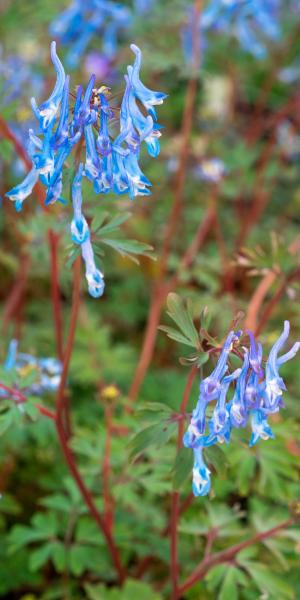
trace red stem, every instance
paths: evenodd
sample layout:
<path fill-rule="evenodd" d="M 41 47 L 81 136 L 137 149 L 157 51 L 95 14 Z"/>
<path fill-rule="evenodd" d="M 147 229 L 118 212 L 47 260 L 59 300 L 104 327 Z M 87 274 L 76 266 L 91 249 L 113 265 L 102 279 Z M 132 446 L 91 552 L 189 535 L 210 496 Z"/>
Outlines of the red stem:
<path fill-rule="evenodd" d="M 270 318 L 275 308 L 281 299 L 285 292 L 288 285 L 294 281 L 300 278 L 300 267 L 294 271 L 288 276 L 284 278 L 284 279 L 271 299 L 265 308 L 263 312 L 259 322 L 255 330 L 255 335 L 259 335 L 264 328 L 266 324 Z"/>
<path fill-rule="evenodd" d="M 133 402 L 136 399 L 152 359 L 154 351 L 162 309 L 165 301 L 168 295 L 176 286 L 180 277 L 180 273 L 191 265 L 200 249 L 206 240 L 211 230 L 215 217 L 214 206 L 209 206 L 207 210 L 204 218 L 199 225 L 194 237 L 185 252 L 180 261 L 176 272 L 170 277 L 169 281 L 164 282 L 160 280 L 154 290 L 152 295 L 146 328 L 145 330 L 142 348 L 137 366 L 128 395 Z"/>
<path fill-rule="evenodd" d="M 50 229 L 48 232 L 48 237 L 51 261 L 51 283 L 53 310 L 56 336 L 57 356 L 62 362 L 63 356 L 62 325 L 58 270 L 58 258 L 57 254 L 58 242 L 58 236 Z M 23 147 L 4 119 L 0 115 L 0 131 L 5 139 L 9 140 L 13 145 L 16 153 L 23 162 L 25 166 L 29 171 L 32 167 L 32 162 Z M 34 187 L 40 204 L 43 210 L 47 212 L 44 202 L 45 196 L 45 191 L 39 180 Z M 26 285 L 28 270 L 26 271 L 26 279 L 23 283 L 22 292 Z M 18 294 L 20 296 L 20 283 L 17 288 Z M 24 281 L 24 273 L 22 278 Z"/>
<path fill-rule="evenodd" d="M 118 548 L 116 546 L 109 527 L 94 503 L 91 493 L 86 486 L 80 474 L 73 454 L 68 444 L 68 437 L 64 427 L 64 393 L 74 341 L 80 298 L 80 256 L 75 260 L 74 267 L 74 277 L 73 292 L 71 316 L 68 337 L 65 351 L 62 374 L 60 384 L 57 395 L 56 408 L 56 428 L 60 445 L 69 470 L 91 514 L 105 538 L 107 545 L 109 551 L 118 575 L 119 582 L 122 584 L 126 575 L 121 562 Z"/>
<path fill-rule="evenodd" d="M 53 310 L 54 323 L 55 327 L 56 341 L 57 355 L 60 361 L 63 362 L 63 349 L 62 320 L 60 296 L 59 283 L 58 258 L 58 245 L 59 237 L 51 228 L 48 233 L 51 262 L 51 291 Z"/>
<path fill-rule="evenodd" d="M 234 545 L 223 551 L 213 554 L 209 554 L 203 559 L 199 565 L 180 587 L 179 590 L 180 595 L 182 595 L 198 581 L 203 579 L 210 569 L 217 565 L 232 561 L 239 552 L 257 543 L 274 536 L 280 531 L 295 523 L 295 518 L 289 518 L 278 525 L 264 532 L 258 533 L 252 537 L 244 541 Z"/>
<path fill-rule="evenodd" d="M 110 465 L 111 440 L 112 428 L 112 408 L 106 405 L 105 410 L 106 434 L 105 440 L 103 461 L 102 470 L 103 491 L 104 511 L 104 517 L 109 527 L 111 531 L 113 527 L 113 500 L 110 493 L 110 474 L 111 470 Z"/>
<path fill-rule="evenodd" d="M 193 56 L 192 75 L 188 82 L 186 93 L 181 129 L 181 139 L 182 141 L 178 161 L 178 167 L 175 175 L 174 184 L 174 199 L 165 235 L 160 261 L 160 272 L 159 279 L 153 291 L 143 343 L 142 349 L 139 360 L 128 395 L 131 400 L 135 400 L 137 396 L 152 359 L 163 304 L 167 295 L 177 281 L 177 275 L 170 285 L 164 283 L 172 241 L 181 216 L 184 190 L 186 178 L 186 170 L 188 158 L 189 142 L 193 121 L 193 116 L 195 105 L 198 82 L 198 72 L 200 64 L 200 44 L 198 26 L 198 20 L 202 6 L 202 0 L 195 0 L 194 4 L 195 16 L 193 24 L 192 39 Z M 192 246 L 198 245 L 193 239 Z M 204 221 L 209 220 L 206 214 Z"/>
<path fill-rule="evenodd" d="M 171 505 L 170 534 L 170 572 L 172 587 L 172 600 L 178 600 L 179 596 L 178 584 L 179 574 L 178 549 L 178 541 L 177 532 L 180 513 L 180 495 L 179 491 L 172 492 Z M 198 370 L 196 365 L 191 370 L 188 376 L 180 408 L 180 413 L 185 413 L 194 380 Z M 180 420 L 178 423 L 177 448 L 177 452 L 181 448 L 184 425 L 184 421 Z"/>

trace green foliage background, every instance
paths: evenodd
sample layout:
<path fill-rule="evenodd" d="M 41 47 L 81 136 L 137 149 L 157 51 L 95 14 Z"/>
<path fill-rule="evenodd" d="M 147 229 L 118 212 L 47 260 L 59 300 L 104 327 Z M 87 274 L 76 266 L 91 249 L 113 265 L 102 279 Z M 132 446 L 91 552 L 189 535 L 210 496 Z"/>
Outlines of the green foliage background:
<path fill-rule="evenodd" d="M 110 234 L 123 255 L 102 243 L 104 234 L 100 230 L 99 239 L 106 280 L 105 298 L 97 301 L 89 298 L 83 282 L 81 310 L 68 382 L 74 429 L 72 445 L 83 475 L 95 497 L 97 506 L 103 511 L 101 467 L 106 433 L 105 406 L 113 407 L 115 432 L 111 444 L 111 488 L 115 506 L 115 535 L 130 577 L 120 591 L 102 536 L 87 511 L 61 457 L 52 423 L 34 411 L 34 399 L 30 399 L 23 417 L 15 407 L 3 406 L 0 413 L 0 536 L 0 598 L 38 600 L 72 599 L 103 600 L 161 600 L 170 596 L 168 523 L 172 488 L 180 488 L 183 500 L 191 489 L 191 458 L 188 450 L 181 451 L 175 465 L 177 424 L 171 417 L 179 408 L 189 368 L 178 361 L 193 350 L 159 332 L 154 357 L 132 414 L 126 413 L 127 395 L 140 352 L 153 287 L 160 273 L 160 254 L 174 196 L 174 174 L 171 167 L 182 143 L 180 128 L 187 82 L 191 74 L 183 59 L 180 38 L 186 3 L 182 0 L 160 1 L 146 19 L 137 19 L 131 38 L 143 51 L 143 82 L 170 95 L 160 112 L 159 121 L 164 124 L 161 156 L 155 161 L 144 158 L 144 170 L 153 184 L 152 196 L 131 201 L 112 197 L 95 197 L 87 185 L 84 203 L 95 226 L 130 211 L 132 217 L 120 224 L 118 231 Z M 276 270 L 276 279 L 267 293 L 266 304 L 281 283 L 287 283 L 282 297 L 260 335 L 267 351 L 281 331 L 283 320 L 289 318 L 294 340 L 300 335 L 299 282 L 287 279 L 299 266 L 299 253 L 291 255 L 287 247 L 299 234 L 300 183 L 298 150 L 291 157 L 275 142 L 265 170 L 259 175 L 261 158 L 276 131 L 266 128 L 254 144 L 248 145 L 247 131 L 280 112 L 296 93 L 298 88 L 280 83 L 277 76 L 281 67 L 290 65 L 300 52 L 299 28 L 287 14 L 282 42 L 260 63 L 239 49 L 231 38 L 216 35 L 209 46 L 199 78 L 184 197 L 184 211 L 174 238 L 167 272 L 173 274 L 216 192 L 214 185 L 200 181 L 194 173 L 203 156 L 219 156 L 229 172 L 218 187 L 218 217 L 232 281 L 230 288 L 218 237 L 213 230 L 189 270 L 181 271 L 176 292 L 189 303 L 197 329 L 201 310 L 208 304 L 211 322 L 209 332 L 221 342 L 238 310 L 245 312 L 256 286 L 268 271 Z M 246 432 L 234 433 L 230 446 L 208 454 L 214 480 L 210 497 L 195 499 L 180 520 L 180 568 L 184 580 L 203 556 L 207 531 L 215 527 L 219 532 L 213 548 L 220 550 L 278 523 L 288 516 L 291 504 L 299 502 L 299 458 L 300 454 L 299 405 L 300 372 L 297 358 L 283 368 L 287 383 L 286 408 L 273 424 L 276 439 L 249 449 Z M 67 263 L 70 208 L 54 207 L 45 216 L 33 195 L 19 217 L 6 199 L 0 211 L 0 295 L 2 316 L 19 272 L 19 259 L 25 253 L 30 256 L 30 271 L 23 311 L 2 335 L 0 351 L 2 360 L 17 325 L 21 333 L 20 350 L 39 356 L 55 356 L 55 344 L 50 293 L 50 266 L 46 232 L 51 227 L 60 234 L 60 277 L 65 333 L 69 319 L 72 271 Z M 232 564 L 219 565 L 183 596 L 188 599 L 249 600 L 260 599 L 287 600 L 300 598 L 299 566 L 300 531 L 297 526 L 240 553 Z M 60 0 L 5 0 L 0 10 L 3 51 L 27 56 L 46 77 L 50 77 L 48 24 L 66 5 Z M 18 181 L 13 148 L 7 140 L 1 140 L 1 195 Z M 29 102 L 25 88 L 12 105 L 3 107 L 2 117 L 20 124 L 28 117 Z M 254 197 L 261 190 L 270 196 L 265 209 L 237 246 L 238 234 L 249 217 Z M 120 43 L 119 71 L 123 71 L 131 58 L 127 40 Z M 300 114 L 296 104 L 288 115 L 297 143 Z M 262 116 L 257 112 L 265 80 L 270 82 Z M 138 582 L 136 575 L 140 562 L 150 556 L 150 566 Z M 82 67 L 72 75 L 73 86 L 88 79 Z M 141 252 L 139 267 L 123 254 Z M 197 380 L 193 387 L 188 410 L 197 402 Z M 118 397 L 109 400 L 108 386 L 115 386 Z M 161 322 L 169 328 L 172 324 L 165 311 Z M 157 260 L 150 260 L 148 246 L 153 247 Z M 205 374 L 211 367 L 211 362 L 201 366 Z M 54 401 L 50 395 L 45 402 L 50 408 Z M 139 240 L 138 248 L 127 240 Z M 121 90 L 122 80 L 114 84 Z"/>

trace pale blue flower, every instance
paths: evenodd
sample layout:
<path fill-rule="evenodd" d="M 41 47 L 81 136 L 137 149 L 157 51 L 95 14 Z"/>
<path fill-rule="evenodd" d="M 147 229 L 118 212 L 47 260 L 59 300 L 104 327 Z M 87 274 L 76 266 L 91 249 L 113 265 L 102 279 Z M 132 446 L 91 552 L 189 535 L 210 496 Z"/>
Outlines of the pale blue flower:
<path fill-rule="evenodd" d="M 85 218 L 82 213 L 82 187 L 81 189 L 82 181 L 83 165 L 81 164 L 75 177 L 72 184 L 72 196 L 74 216 L 71 223 L 71 233 L 73 242 L 77 244 L 82 244 L 89 238 L 90 234 L 89 228 Z"/>
<path fill-rule="evenodd" d="M 205 464 L 203 457 L 203 451 L 201 447 L 193 449 L 194 455 L 193 478 L 192 488 L 194 496 L 204 496 L 208 494 L 210 490 L 211 484 L 210 476 L 211 472 Z"/>
<path fill-rule="evenodd" d="M 40 124 L 41 130 L 44 132 L 54 121 L 61 103 L 65 82 L 65 72 L 63 66 L 58 57 L 56 51 L 56 43 L 54 40 L 51 44 L 51 58 L 57 75 L 56 84 L 49 98 L 38 107 L 35 98 L 30 99 L 33 111 Z"/>
<path fill-rule="evenodd" d="M 244 358 L 242 368 L 235 369 L 231 374 L 227 375 L 229 356 L 233 349 L 233 344 L 241 338 L 242 332 L 230 332 L 223 346 L 216 366 L 212 373 L 200 382 L 200 393 L 197 405 L 193 412 L 189 426 L 183 437 L 183 445 L 196 451 L 197 463 L 193 477 L 193 490 L 196 495 L 205 495 L 210 489 L 209 477 L 202 455 L 203 449 L 218 443 L 230 443 L 232 429 L 245 427 L 250 417 L 252 432 L 249 446 L 253 446 L 261 439 L 265 440 L 275 437 L 268 422 L 268 416 L 283 407 L 282 394 L 286 387 L 278 371 L 280 366 L 295 356 L 300 347 L 300 342 L 296 342 L 289 351 L 279 357 L 279 352 L 288 338 L 290 326 L 285 320 L 283 332 L 274 345 L 270 352 L 265 368 L 263 368 L 263 354 L 261 344 L 256 342 L 252 332 L 247 331 L 250 341 L 250 349 L 244 348 Z M 206 412 L 208 403 L 215 401 L 212 417 L 206 423 Z M 235 381 L 235 389 L 232 399 L 228 400 L 229 387 Z"/>
<path fill-rule="evenodd" d="M 262 410 L 257 409 L 252 411 L 251 415 L 252 415 L 251 421 L 252 433 L 249 445 L 251 448 L 255 444 L 261 439 L 263 440 L 272 439 L 275 437 L 268 423 L 264 413 Z"/>
<path fill-rule="evenodd" d="M 34 187 L 38 180 L 39 172 L 34 168 L 27 174 L 27 175 L 23 181 L 19 184 L 6 193 L 6 195 L 9 199 L 15 203 L 15 207 L 18 212 L 22 209 L 23 203 L 26 198 L 31 194 Z"/>
<path fill-rule="evenodd" d="M 86 274 L 85 273 L 89 291 L 90 295 L 96 298 L 100 298 L 103 294 L 105 285 L 104 281 L 103 274 L 100 270 L 96 268 L 93 249 L 90 238 L 85 241 L 81 245 L 82 256 L 85 263 Z"/>

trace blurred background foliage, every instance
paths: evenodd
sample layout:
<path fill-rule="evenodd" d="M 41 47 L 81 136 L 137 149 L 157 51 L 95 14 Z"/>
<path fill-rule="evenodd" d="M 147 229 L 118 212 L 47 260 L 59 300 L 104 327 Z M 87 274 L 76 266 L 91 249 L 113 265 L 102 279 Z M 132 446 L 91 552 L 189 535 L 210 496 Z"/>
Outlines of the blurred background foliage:
<path fill-rule="evenodd" d="M 197 93 L 187 160 L 182 212 L 174 233 L 167 268 L 168 278 L 176 274 L 176 293 L 189 300 L 197 328 L 202 308 L 209 306 L 210 333 L 221 342 L 238 312 L 243 311 L 248 325 L 259 329 L 264 346 L 269 348 L 278 336 L 284 319 L 290 319 L 294 339 L 299 338 L 300 325 L 299 290 L 299 211 L 300 207 L 299 132 L 300 22 L 288 1 L 283 12 L 281 40 L 270 46 L 267 57 L 260 61 L 240 48 L 233 36 L 219 32 L 208 36 L 201 68 L 195 73 L 183 54 L 181 32 L 188 19 L 186 0 L 156 0 L 145 15 L 136 15 L 129 31 L 121 35 L 114 64 L 105 82 L 118 91 L 123 88 L 122 74 L 130 59 L 129 43 L 134 42 L 143 50 L 143 82 L 170 95 L 160 112 L 160 122 L 164 124 L 161 155 L 155 162 L 144 157 L 144 170 L 154 186 L 152 196 L 131 202 L 125 197 L 95 197 L 87 185 L 84 198 L 90 220 L 131 212 L 131 218 L 120 226 L 120 239 L 136 239 L 153 247 L 156 261 L 142 255 L 139 266 L 107 246 L 103 259 L 107 285 L 103 300 L 91 300 L 82 284 L 81 307 L 69 377 L 69 393 L 73 417 L 72 446 L 85 479 L 95 496 L 97 506 L 104 511 L 102 471 L 108 414 L 112 415 L 111 459 L 111 491 L 114 508 L 114 534 L 130 576 L 120 591 L 104 542 L 62 460 L 52 423 L 29 408 L 25 415 L 7 407 L 1 412 L 0 437 L 0 598 L 35 600 L 75 599 L 100 600 L 126 599 L 157 600 L 170 597 L 168 534 L 171 490 L 180 488 L 183 503 L 188 498 L 188 508 L 181 516 L 179 553 L 182 578 L 187 577 L 202 557 L 208 531 L 217 530 L 214 548 L 219 551 L 287 518 L 291 504 L 299 501 L 299 458 L 300 454 L 299 405 L 300 371 L 295 360 L 284 367 L 288 390 L 285 412 L 273 422 L 276 438 L 249 449 L 244 431 L 234 434 L 234 443 L 208 455 L 215 482 L 210 497 L 190 500 L 191 466 L 188 449 L 174 470 L 177 422 L 167 418 L 179 409 L 188 371 L 179 359 L 192 351 L 159 331 L 152 360 L 138 394 L 133 414 L 127 411 L 129 391 L 141 348 L 153 291 L 160 278 L 160 258 L 176 190 L 186 89 L 191 76 L 197 79 Z M 50 285 L 50 264 L 47 232 L 50 227 L 59 235 L 60 284 L 65 334 L 70 310 L 72 270 L 67 263 L 69 207 L 53 206 L 45 215 L 34 194 L 18 217 L 9 201 L 3 198 L 0 213 L 0 291 L 2 327 L 0 355 L 4 361 L 10 338 L 18 336 L 21 350 L 37 356 L 55 356 Z M 41 100 L 53 75 L 49 62 L 49 25 L 68 4 L 60 0 L 2 0 L 0 9 L 1 53 L 1 114 L 22 142 L 31 118 L 29 98 L 34 94 Z M 300 597 L 299 567 L 300 529 L 295 527 L 240 553 L 230 564 L 218 565 L 182 596 L 188 599 L 295 599 Z M 17 183 L 24 169 L 10 141 L 0 139 L 0 196 Z M 187 269 L 180 262 L 210 206 L 215 212 L 205 242 Z M 89 77 L 84 56 L 71 75 L 73 88 Z M 222 161 L 224 173 L 214 179 L 206 175 L 213 158 Z M 3 66 L 13 54 L 25 63 L 7 75 Z M 23 277 L 26 263 L 27 274 L 18 304 L 11 309 L 16 288 Z M 18 90 L 10 102 L 5 101 L 8 77 Z M 158 324 L 171 325 L 164 300 Z M 249 312 L 263 281 L 267 282 L 260 302 Z M 153 425 L 152 435 L 129 439 L 149 425 Z M 192 410 L 197 398 L 197 380 L 193 386 L 188 409 Z M 88 51 L 98 51 L 98 38 L 94 36 Z M 50 393 L 45 402 L 50 408 L 55 400 Z M 24 78 L 24 65 L 28 66 L 29 76 Z M 273 307 L 272 298 L 278 294 L 278 301 Z M 62 58 L 67 49 L 58 47 Z"/>

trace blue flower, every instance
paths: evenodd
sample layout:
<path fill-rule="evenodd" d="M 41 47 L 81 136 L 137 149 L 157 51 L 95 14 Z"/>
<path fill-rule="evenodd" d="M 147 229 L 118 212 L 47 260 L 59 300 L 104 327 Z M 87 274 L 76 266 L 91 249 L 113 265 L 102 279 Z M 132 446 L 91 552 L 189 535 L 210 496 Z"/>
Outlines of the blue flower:
<path fill-rule="evenodd" d="M 256 345 L 254 336 L 252 332 L 251 331 L 247 331 L 248 334 L 250 339 L 250 348 L 249 361 L 252 369 L 257 375 L 261 377 L 263 374 L 263 370 L 261 365 L 262 361 L 262 356 L 263 352 L 262 350 L 262 346 L 259 342 L 256 347 Z"/>
<path fill-rule="evenodd" d="M 194 496 L 204 496 L 208 494 L 210 490 L 211 484 L 210 476 L 211 472 L 205 464 L 203 457 L 203 451 L 201 447 L 193 449 L 194 455 L 193 478 L 192 488 Z"/>
<path fill-rule="evenodd" d="M 201 26 L 202 34 L 210 30 L 224 31 L 226 33 L 230 33 L 236 37 L 242 49 L 259 59 L 264 58 L 267 54 L 267 45 L 269 41 L 279 41 L 281 32 L 280 29 L 280 5 L 279 0 L 212 0 L 203 12 L 201 19 Z"/>
<path fill-rule="evenodd" d="M 205 495 L 210 490 L 210 483 L 209 472 L 203 461 L 202 453 L 204 449 L 217 443 L 229 443 L 233 428 L 245 427 L 250 416 L 251 421 L 252 433 L 249 445 L 253 446 L 261 439 L 265 440 L 275 437 L 268 422 L 268 415 L 278 411 L 282 404 L 282 393 L 286 389 L 283 380 L 280 376 L 278 370 L 280 366 L 295 356 L 300 347 L 300 342 L 296 342 L 289 351 L 279 357 L 279 352 L 288 338 L 290 326 L 285 320 L 283 332 L 271 350 L 264 371 L 262 359 L 263 355 L 261 344 L 256 342 L 252 332 L 247 331 L 250 341 L 250 349 L 244 348 L 244 358 L 242 368 L 235 369 L 231 374 L 227 374 L 229 354 L 233 350 L 233 346 L 241 337 L 242 332 L 230 332 L 223 346 L 216 366 L 212 373 L 200 382 L 200 393 L 197 405 L 193 412 L 189 426 L 183 437 L 183 445 L 193 449 L 196 457 L 193 473 L 193 490 L 196 495 Z M 206 424 L 206 414 L 207 404 L 215 400 L 212 416 Z M 235 390 L 231 400 L 227 399 L 229 387 L 235 381 Z"/>
<path fill-rule="evenodd" d="M 24 200 L 31 194 L 34 187 L 38 180 L 39 172 L 33 167 L 31 171 L 27 175 L 23 181 L 19 184 L 6 193 L 6 196 L 15 203 L 16 210 L 19 212 L 22 208 Z"/>
<path fill-rule="evenodd" d="M 133 89 L 134 94 L 140 101 L 153 118 L 154 120 L 158 120 L 154 106 L 163 104 L 163 102 L 167 96 L 165 93 L 153 91 L 148 88 L 141 82 L 140 78 L 140 74 L 142 55 L 140 50 L 135 44 L 131 44 L 130 48 L 136 56 L 136 58 L 133 66 L 128 66 L 127 68 L 129 79 Z"/>
<path fill-rule="evenodd" d="M 86 241 L 81 244 L 82 256 L 85 263 L 86 273 L 86 278 L 90 295 L 96 298 L 100 298 L 103 294 L 105 285 L 104 281 L 103 274 L 100 270 L 96 268 L 94 257 L 94 253 L 90 239 L 89 237 Z"/>
<path fill-rule="evenodd" d="M 70 107 L 69 79 L 56 53 L 56 44 L 51 42 L 51 56 L 57 75 L 55 86 L 48 100 L 42 103 L 39 108 L 34 100 L 33 107 L 40 126 L 40 135 L 29 129 L 29 153 L 33 166 L 24 181 L 6 194 L 11 200 L 15 201 L 17 210 L 21 210 L 24 199 L 29 196 L 38 179 L 46 188 L 45 206 L 59 202 L 65 203 L 63 192 L 63 177 L 65 165 L 76 146 L 75 163 L 77 172 L 72 188 L 74 214 L 71 225 L 72 238 L 75 243 L 81 244 L 82 255 L 86 265 L 86 272 L 90 293 L 95 297 L 100 297 L 104 289 L 103 276 L 95 266 L 87 222 L 82 214 L 81 183 L 84 176 L 92 183 L 95 194 L 113 192 L 118 195 L 128 193 L 131 199 L 138 195 L 149 195 L 151 183 L 143 173 L 139 164 L 141 144 L 145 143 L 150 155 L 156 157 L 159 152 L 159 139 L 161 126 L 154 122 L 151 114 L 145 115 L 140 109 L 136 101 L 142 102 L 146 111 L 150 112 L 156 117 L 153 106 L 162 102 L 166 94 L 151 91 L 142 84 L 139 77 L 141 62 L 141 52 L 136 46 L 132 46 L 136 59 L 133 67 L 128 67 L 128 73 L 125 77 L 126 86 L 119 114 L 118 108 L 109 106 L 110 89 L 103 85 L 98 89 L 95 82 L 95 75 L 91 76 L 85 91 L 82 86 L 78 86 L 74 106 Z M 77 168 L 81 151 L 85 151 L 84 167 Z M 118 119 L 120 128 L 115 138 L 112 134 Z M 114 11 L 123 11 L 115 5 Z"/>
<path fill-rule="evenodd" d="M 112 62 L 117 54 L 118 44 L 118 39 L 121 32 L 130 27 L 132 20 L 132 16 L 130 11 L 127 7 L 109 0 L 86 0 L 83 2 L 80 0 L 73 0 L 72 4 L 54 20 L 50 26 L 50 30 L 51 34 L 58 38 L 63 45 L 68 47 L 66 63 L 71 68 L 76 68 L 83 54 L 95 35 L 98 39 L 102 39 L 102 50 L 105 56 Z"/>
<path fill-rule="evenodd" d="M 196 176 L 198 176 L 201 180 L 214 183 L 217 183 L 221 181 L 226 172 L 225 165 L 221 160 L 217 158 L 213 158 L 209 159 L 203 159 L 198 167 L 196 167 L 194 171 Z"/>
<path fill-rule="evenodd" d="M 34 371 L 36 375 L 36 381 L 28 386 L 21 388 L 28 394 L 35 395 L 39 395 L 50 392 L 55 392 L 59 387 L 62 370 L 62 366 L 61 362 L 54 358 L 38 358 L 26 353 L 18 353 L 18 340 L 12 339 L 9 345 L 7 356 L 4 365 L 5 370 L 10 370 L 15 369 L 22 383 L 22 377 L 27 375 L 29 371 Z M 16 396 L 16 400 L 19 410 L 23 411 L 20 403 L 20 399 Z M 0 396 L 5 394 L 3 394 L 0 389 Z M 15 399 L 14 394 L 11 399 Z"/>
<path fill-rule="evenodd" d="M 241 371 L 240 375 L 237 380 L 236 385 L 235 391 L 234 395 L 230 404 L 230 418 L 232 426 L 239 428 L 239 427 L 243 427 L 246 425 L 248 417 L 248 411 L 246 407 L 246 399 L 245 395 L 246 389 L 247 377 L 249 369 L 249 354 L 248 350 L 245 350 L 244 357 L 244 362 Z"/>
<path fill-rule="evenodd" d="M 58 57 L 56 51 L 56 43 L 54 40 L 51 44 L 51 57 L 57 76 L 56 84 L 49 98 L 38 107 L 35 98 L 30 99 L 33 111 L 40 124 L 41 130 L 45 132 L 54 121 L 62 100 L 65 82 L 65 72 L 63 66 Z"/>
<path fill-rule="evenodd" d="M 231 375 L 225 376 L 221 384 L 220 393 L 215 406 L 212 419 L 210 422 L 211 426 L 211 431 L 216 437 L 218 442 L 223 443 L 224 441 L 229 442 L 231 428 L 230 421 L 230 414 L 228 406 L 226 404 L 227 395 L 230 384 L 240 376 L 242 369 L 236 369 Z"/>
<path fill-rule="evenodd" d="M 75 177 L 74 178 L 72 186 L 72 198 L 73 204 L 74 216 L 71 223 L 71 234 L 73 242 L 77 244 L 82 244 L 90 237 L 90 233 L 88 225 L 85 218 L 82 214 L 82 193 L 81 189 L 82 179 L 83 165 L 81 164 Z"/>
<path fill-rule="evenodd" d="M 252 429 L 252 433 L 249 445 L 251 448 L 260 439 L 266 440 L 275 437 L 268 423 L 264 413 L 262 410 L 253 410 L 252 413 L 251 425 Z"/>
<path fill-rule="evenodd" d="M 283 391 L 287 389 L 282 378 L 279 374 L 279 369 L 280 365 L 289 360 L 295 356 L 300 347 L 300 343 L 296 342 L 289 352 L 281 357 L 278 357 L 278 353 L 288 339 L 290 329 L 290 325 L 288 321 L 284 321 L 284 328 L 283 332 L 274 345 L 271 350 L 266 365 L 266 374 L 264 392 L 264 400 L 266 408 L 270 411 L 275 412 L 281 404 Z"/>
<path fill-rule="evenodd" d="M 16 363 L 17 351 L 18 344 L 17 340 L 14 339 L 10 342 L 7 355 L 4 365 L 4 369 L 6 370 L 10 370 L 14 368 Z"/>

